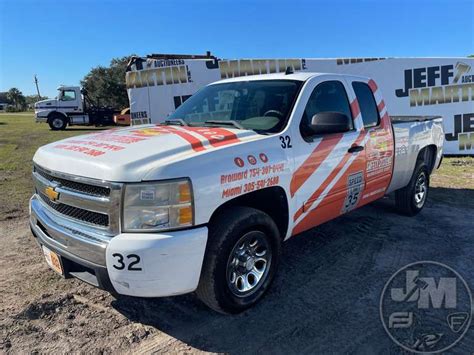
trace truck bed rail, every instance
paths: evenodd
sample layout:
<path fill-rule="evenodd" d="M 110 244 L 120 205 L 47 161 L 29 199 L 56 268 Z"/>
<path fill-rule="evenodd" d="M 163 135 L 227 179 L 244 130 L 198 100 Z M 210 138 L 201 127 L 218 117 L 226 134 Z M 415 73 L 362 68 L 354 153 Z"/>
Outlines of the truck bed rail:
<path fill-rule="evenodd" d="M 398 116 L 390 116 L 392 124 L 402 123 L 409 122 L 420 122 L 433 120 L 438 119 L 443 117 L 441 116 L 434 116 L 418 115 L 420 116 L 414 115 L 407 115 L 403 116 L 402 115 Z"/>

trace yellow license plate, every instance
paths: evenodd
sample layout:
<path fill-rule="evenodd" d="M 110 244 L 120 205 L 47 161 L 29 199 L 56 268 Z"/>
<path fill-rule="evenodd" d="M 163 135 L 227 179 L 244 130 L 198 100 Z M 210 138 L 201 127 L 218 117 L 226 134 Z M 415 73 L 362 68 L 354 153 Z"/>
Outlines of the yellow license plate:
<path fill-rule="evenodd" d="M 46 260 L 48 264 L 53 270 L 62 275 L 63 275 L 63 270 L 59 255 L 58 255 L 54 252 L 43 246 L 43 252 L 45 256 Z"/>

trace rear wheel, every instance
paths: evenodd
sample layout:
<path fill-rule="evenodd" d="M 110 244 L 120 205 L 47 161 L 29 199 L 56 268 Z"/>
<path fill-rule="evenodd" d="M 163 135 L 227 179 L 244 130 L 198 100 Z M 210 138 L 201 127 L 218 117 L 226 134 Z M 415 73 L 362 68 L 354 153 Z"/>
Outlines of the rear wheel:
<path fill-rule="evenodd" d="M 67 119 L 63 115 L 57 114 L 52 114 L 48 121 L 49 125 L 52 130 L 63 130 L 66 128 L 67 124 Z"/>
<path fill-rule="evenodd" d="M 209 238 L 199 284 L 196 293 L 201 300 L 211 308 L 221 313 L 238 313 L 257 303 L 264 295 L 270 286 L 278 266 L 281 243 L 278 229 L 271 217 L 261 211 L 246 207 L 234 207 L 216 217 L 215 222 L 210 225 Z"/>
<path fill-rule="evenodd" d="M 415 171 L 409 183 L 406 187 L 396 191 L 395 196 L 397 209 L 401 213 L 409 216 L 413 216 L 419 213 L 424 207 L 427 197 L 429 189 L 429 176 L 428 167 L 422 161 L 416 165 Z"/>

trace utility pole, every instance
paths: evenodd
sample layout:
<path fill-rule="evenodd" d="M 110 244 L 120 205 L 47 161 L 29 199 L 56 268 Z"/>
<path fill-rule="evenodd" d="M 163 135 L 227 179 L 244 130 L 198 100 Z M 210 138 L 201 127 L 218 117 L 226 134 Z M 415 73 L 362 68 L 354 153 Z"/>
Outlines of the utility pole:
<path fill-rule="evenodd" d="M 39 89 L 37 76 L 35 73 L 34 77 L 34 81 L 36 86 L 38 98 L 38 100 L 41 100 L 41 97 Z"/>

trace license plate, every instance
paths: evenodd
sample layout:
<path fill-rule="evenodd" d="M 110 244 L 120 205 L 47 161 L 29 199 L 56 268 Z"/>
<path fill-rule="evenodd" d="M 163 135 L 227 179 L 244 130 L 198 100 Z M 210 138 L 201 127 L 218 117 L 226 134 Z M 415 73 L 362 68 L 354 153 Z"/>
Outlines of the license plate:
<path fill-rule="evenodd" d="M 60 260 L 60 256 L 55 253 L 44 246 L 42 246 L 45 257 L 48 264 L 53 270 L 62 275 L 64 274 L 63 271 L 62 265 Z"/>

